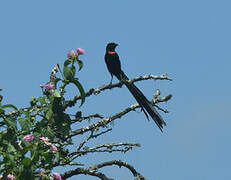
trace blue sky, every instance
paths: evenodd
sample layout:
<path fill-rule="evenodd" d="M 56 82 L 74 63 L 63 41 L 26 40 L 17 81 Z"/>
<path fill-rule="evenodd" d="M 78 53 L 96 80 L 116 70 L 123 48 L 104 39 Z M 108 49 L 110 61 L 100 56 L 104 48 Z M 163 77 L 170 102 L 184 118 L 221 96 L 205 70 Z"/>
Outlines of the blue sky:
<path fill-rule="evenodd" d="M 175 80 L 171 82 L 151 80 L 137 83 L 137 85 L 149 99 L 157 88 L 161 89 L 162 95 L 173 94 L 172 101 L 161 105 L 169 110 L 169 114 L 161 114 L 168 124 L 162 135 L 152 121 L 148 122 L 143 114 L 134 112 L 115 122 L 113 132 L 102 138 L 97 139 L 96 143 L 128 141 L 142 143 L 142 148 L 136 148 L 126 154 L 91 155 L 84 159 L 80 159 L 81 164 L 86 161 L 90 164 L 106 160 L 117 159 L 125 160 L 135 166 L 138 171 L 150 180 L 160 179 L 197 180 L 231 179 L 231 160 L 230 127 L 231 87 L 230 83 L 231 51 L 231 37 L 230 10 L 231 2 L 227 0 L 173 0 L 158 1 L 154 0 L 134 1 L 125 1 L 121 0 L 113 1 L 104 0 L 96 1 L 59 1 L 49 0 L 31 1 L 27 0 L 15 1 L 0 1 L 0 20 L 1 24 L 0 35 L 0 59 L 1 65 L 0 76 L 1 88 L 3 88 L 4 102 L 14 104 L 18 107 L 28 106 L 31 96 L 41 96 L 41 90 L 39 86 L 48 80 L 51 68 L 57 63 L 62 63 L 66 56 L 67 51 L 80 47 L 86 49 L 86 54 L 81 58 L 84 62 L 84 69 L 78 75 L 86 90 L 93 87 L 98 87 L 109 82 L 110 78 L 103 59 L 107 42 L 115 41 L 119 44 L 118 51 L 122 64 L 123 69 L 129 77 L 133 77 L 150 74 L 159 75 L 166 73 Z M 100 112 L 106 116 L 119 111 L 135 102 L 125 87 L 121 89 L 114 89 L 95 96 L 90 97 L 81 109 L 85 114 Z M 128 170 L 116 168 L 105 168 L 108 175 L 117 179 L 133 179 Z M 88 176 L 76 176 L 81 179 L 95 179 Z M 74 87 L 70 89 L 72 95 L 76 94 Z"/>

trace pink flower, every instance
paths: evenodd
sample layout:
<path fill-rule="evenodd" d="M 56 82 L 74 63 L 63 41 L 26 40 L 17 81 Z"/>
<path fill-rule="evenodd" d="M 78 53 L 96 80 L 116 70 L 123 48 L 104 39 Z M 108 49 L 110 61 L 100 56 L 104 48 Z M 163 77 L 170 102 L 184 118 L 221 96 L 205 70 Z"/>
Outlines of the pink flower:
<path fill-rule="evenodd" d="M 33 140 L 34 138 L 34 136 L 30 134 L 29 134 L 25 136 L 24 135 L 23 139 L 28 142 L 29 141 Z"/>
<path fill-rule="evenodd" d="M 76 55 L 74 50 L 72 50 L 68 52 L 67 57 L 70 59 L 72 59 L 76 57 Z"/>
<path fill-rule="evenodd" d="M 55 172 L 54 174 L 53 172 L 53 175 L 54 179 L 58 180 L 62 180 L 62 178 L 60 174 Z"/>
<path fill-rule="evenodd" d="M 45 141 L 49 141 L 49 138 L 47 137 L 40 137 L 40 140 Z"/>
<path fill-rule="evenodd" d="M 57 147 L 55 145 L 51 144 L 52 151 L 54 152 L 58 151 Z"/>
<path fill-rule="evenodd" d="M 51 84 L 49 83 L 45 85 L 40 85 L 40 87 L 45 87 L 47 89 L 45 90 L 50 90 L 54 88 L 55 87 Z"/>
<path fill-rule="evenodd" d="M 15 179 L 15 176 L 11 174 L 8 174 L 7 177 L 7 179 L 11 180 Z"/>
<path fill-rule="evenodd" d="M 76 56 L 85 54 L 85 50 L 84 50 L 81 48 L 77 48 L 76 53 L 77 55 Z"/>
<path fill-rule="evenodd" d="M 50 146 L 52 144 L 48 141 L 50 141 L 48 137 L 40 137 L 40 141 L 41 140 L 48 146 Z"/>
<path fill-rule="evenodd" d="M 50 90 L 54 88 L 54 86 L 53 85 L 49 83 L 50 84 L 46 84 L 45 87 L 47 90 Z"/>

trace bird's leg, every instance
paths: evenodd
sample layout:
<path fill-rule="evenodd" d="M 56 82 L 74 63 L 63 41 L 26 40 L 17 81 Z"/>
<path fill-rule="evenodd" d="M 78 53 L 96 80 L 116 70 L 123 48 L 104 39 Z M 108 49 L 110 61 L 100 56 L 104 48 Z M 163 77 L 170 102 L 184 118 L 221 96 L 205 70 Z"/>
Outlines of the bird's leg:
<path fill-rule="evenodd" d="M 111 75 L 111 78 L 109 86 L 111 86 L 112 85 L 113 75 Z"/>
<path fill-rule="evenodd" d="M 126 81 L 123 77 L 121 73 L 120 75 L 120 79 L 119 77 L 120 83 L 125 84 L 126 82 Z"/>
<path fill-rule="evenodd" d="M 122 85 L 125 84 L 127 83 L 127 80 L 123 79 L 120 80 L 121 86 L 120 87 L 124 86 Z"/>
<path fill-rule="evenodd" d="M 122 78 L 121 77 L 120 83 L 121 81 L 122 85 L 124 84 L 128 85 L 132 84 L 129 82 L 129 80 Z"/>

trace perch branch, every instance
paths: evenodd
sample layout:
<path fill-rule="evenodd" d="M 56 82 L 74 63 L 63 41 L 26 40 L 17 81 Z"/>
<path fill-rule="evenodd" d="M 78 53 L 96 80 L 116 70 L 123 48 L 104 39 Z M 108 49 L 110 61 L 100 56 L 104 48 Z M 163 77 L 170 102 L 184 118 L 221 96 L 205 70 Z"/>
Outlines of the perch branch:
<path fill-rule="evenodd" d="M 121 87 L 123 86 L 123 82 L 118 82 L 118 83 L 106 85 L 102 85 L 101 87 L 97 88 L 92 88 L 87 92 L 85 97 L 88 97 L 92 95 L 93 94 L 98 94 L 105 90 L 109 90 L 109 89 Z M 173 80 L 166 75 L 166 74 L 158 76 L 153 75 L 149 74 L 151 75 L 142 76 L 134 78 L 128 81 L 133 83 L 139 81 L 152 79 L 157 80 L 168 80 L 172 81 Z M 81 96 L 77 95 L 79 96 L 75 96 L 73 99 L 66 101 L 66 104 L 64 105 L 64 109 L 68 108 L 66 107 L 70 107 L 74 106 L 77 101 L 81 99 Z"/>

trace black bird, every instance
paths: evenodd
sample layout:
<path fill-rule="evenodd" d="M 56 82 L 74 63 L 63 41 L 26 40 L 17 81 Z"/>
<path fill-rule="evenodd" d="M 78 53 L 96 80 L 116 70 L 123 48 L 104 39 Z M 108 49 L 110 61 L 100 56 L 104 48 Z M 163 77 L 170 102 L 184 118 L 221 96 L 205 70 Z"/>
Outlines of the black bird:
<path fill-rule="evenodd" d="M 109 83 L 112 83 L 113 75 L 117 77 L 118 80 L 123 81 L 128 89 L 134 97 L 140 106 L 142 110 L 146 116 L 149 121 L 148 113 L 150 115 L 161 131 L 162 131 L 163 125 L 167 125 L 159 114 L 154 108 L 153 106 L 147 99 L 144 95 L 134 84 L 127 81 L 129 79 L 122 70 L 121 67 L 121 65 L 118 54 L 115 51 L 116 46 L 118 46 L 118 44 L 114 43 L 108 43 L 106 47 L 105 61 L 109 72 L 110 72 L 111 76 L 111 82 Z"/>

